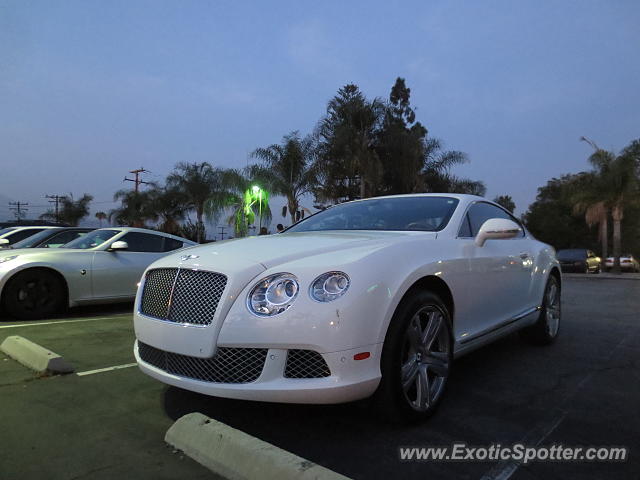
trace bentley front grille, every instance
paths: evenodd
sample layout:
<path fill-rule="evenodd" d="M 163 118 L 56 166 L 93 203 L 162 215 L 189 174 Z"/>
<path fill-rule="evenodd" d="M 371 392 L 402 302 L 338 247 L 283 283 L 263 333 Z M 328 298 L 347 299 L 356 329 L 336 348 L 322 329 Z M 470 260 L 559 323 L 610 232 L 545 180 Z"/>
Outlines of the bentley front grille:
<path fill-rule="evenodd" d="M 212 321 L 221 297 L 227 282 L 227 277 L 221 273 L 179 268 L 156 268 L 148 271 L 145 278 L 140 310 L 142 314 L 152 317 L 173 322 L 200 325 L 209 325 Z"/>
<path fill-rule="evenodd" d="M 178 354 L 162 350 L 138 341 L 138 350 L 140 358 L 145 362 L 154 366 L 168 373 L 202 381 L 216 383 L 230 383 L 234 384 L 254 382 L 260 375 L 263 369 L 268 350 L 264 348 L 232 348 L 220 347 L 213 358 L 201 358 Z"/>
<path fill-rule="evenodd" d="M 331 372 L 324 358 L 316 351 L 293 349 L 288 351 L 284 376 L 287 378 L 318 378 L 330 376 Z"/>

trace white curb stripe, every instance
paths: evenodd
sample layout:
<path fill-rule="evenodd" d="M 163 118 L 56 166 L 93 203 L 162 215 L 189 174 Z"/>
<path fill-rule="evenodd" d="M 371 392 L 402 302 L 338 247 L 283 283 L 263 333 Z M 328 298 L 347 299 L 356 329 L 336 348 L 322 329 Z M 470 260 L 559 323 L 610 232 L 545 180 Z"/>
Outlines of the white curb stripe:
<path fill-rule="evenodd" d="M 9 325 L 0 326 L 0 329 L 29 327 L 45 325 L 70 323 L 85 322 L 97 321 L 106 320 L 114 320 L 126 318 L 132 318 L 128 316 L 118 317 L 108 317 L 90 318 L 70 320 L 54 321 L 39 322 L 33 323 L 33 322 L 21 324 Z"/>
<path fill-rule="evenodd" d="M 137 363 L 128 363 L 130 364 L 125 364 L 109 367 L 98 369 L 80 372 L 79 372 L 75 375 L 81 376 L 90 375 L 115 370 L 133 367 L 137 366 Z"/>

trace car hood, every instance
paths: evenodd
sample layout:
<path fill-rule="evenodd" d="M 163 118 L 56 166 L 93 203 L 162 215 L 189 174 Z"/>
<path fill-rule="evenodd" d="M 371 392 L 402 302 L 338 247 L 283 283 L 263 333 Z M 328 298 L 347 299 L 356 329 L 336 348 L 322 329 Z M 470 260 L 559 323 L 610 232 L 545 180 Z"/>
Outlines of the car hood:
<path fill-rule="evenodd" d="M 87 249 L 74 249 L 52 248 L 24 248 L 20 249 L 6 249 L 0 250 L 0 258 L 8 256 L 14 256 L 14 255 L 22 257 L 31 256 L 37 256 L 55 254 L 69 254 L 81 252 L 93 252 L 93 250 Z"/>
<path fill-rule="evenodd" d="M 435 238 L 436 234 L 432 232 L 414 232 L 324 231 L 322 232 L 294 232 L 245 238 L 218 242 L 181 251 L 168 256 L 157 262 L 164 265 L 189 264 L 193 266 L 225 272 L 231 272 L 259 264 L 266 269 L 295 260 L 331 252 L 343 252 L 365 246 L 374 249 L 403 239 L 419 235 L 425 238 Z"/>

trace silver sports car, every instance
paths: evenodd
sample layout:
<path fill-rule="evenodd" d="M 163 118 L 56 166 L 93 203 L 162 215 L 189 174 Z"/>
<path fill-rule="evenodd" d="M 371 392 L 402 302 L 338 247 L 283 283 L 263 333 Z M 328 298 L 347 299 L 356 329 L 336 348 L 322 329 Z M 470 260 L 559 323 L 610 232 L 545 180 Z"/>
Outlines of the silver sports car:
<path fill-rule="evenodd" d="M 0 253 L 0 302 L 4 315 L 23 319 L 41 318 L 70 306 L 86 304 L 126 301 L 134 298 L 139 280 L 146 267 L 156 260 L 172 251 L 197 244 L 189 240 L 161 232 L 129 227 L 116 227 L 95 230 L 59 248 L 36 248 L 7 250 Z"/>

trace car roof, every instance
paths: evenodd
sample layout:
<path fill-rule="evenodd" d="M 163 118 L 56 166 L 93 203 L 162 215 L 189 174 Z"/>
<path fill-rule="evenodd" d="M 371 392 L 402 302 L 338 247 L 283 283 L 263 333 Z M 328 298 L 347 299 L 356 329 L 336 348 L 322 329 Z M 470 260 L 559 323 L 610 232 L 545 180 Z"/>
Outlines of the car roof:
<path fill-rule="evenodd" d="M 122 232 L 134 232 L 152 234 L 167 237 L 186 242 L 192 245 L 197 245 L 197 243 L 182 237 L 163 232 L 157 230 L 153 230 L 144 228 L 134 227 L 105 227 L 100 229 L 95 229 L 95 231 L 108 230 L 116 230 Z"/>
<path fill-rule="evenodd" d="M 354 200 L 352 201 L 363 201 L 390 198 L 420 197 L 447 197 L 454 198 L 459 200 L 476 201 L 486 201 L 490 203 L 495 203 L 485 198 L 480 196 L 467 194 L 449 193 L 412 193 L 408 194 L 402 194 L 370 197 L 362 199 Z"/>
<path fill-rule="evenodd" d="M 22 226 L 8 227 L 6 228 L 11 228 L 15 229 L 11 231 L 17 231 L 27 229 L 35 229 L 33 228 L 42 229 L 50 229 L 61 228 L 57 226 L 31 225 L 27 226 L 21 225 Z"/>

